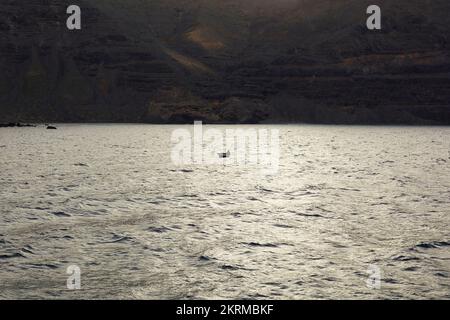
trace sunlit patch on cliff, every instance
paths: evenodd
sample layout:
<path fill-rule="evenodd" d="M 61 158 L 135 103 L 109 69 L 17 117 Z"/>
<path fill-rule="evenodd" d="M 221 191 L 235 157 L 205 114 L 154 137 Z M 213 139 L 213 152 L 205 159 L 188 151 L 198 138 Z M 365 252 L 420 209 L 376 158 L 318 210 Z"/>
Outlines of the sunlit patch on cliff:
<path fill-rule="evenodd" d="M 196 72 L 212 75 L 216 73 L 213 70 L 203 63 L 199 61 L 181 54 L 173 50 L 165 48 L 165 53 L 169 55 L 169 56 L 180 64 L 187 69 L 191 71 Z"/>
<path fill-rule="evenodd" d="M 185 34 L 186 38 L 190 41 L 200 46 L 204 49 L 210 51 L 219 50 L 225 47 L 224 43 L 215 32 L 209 29 L 202 27 L 196 27 L 191 31 Z"/>

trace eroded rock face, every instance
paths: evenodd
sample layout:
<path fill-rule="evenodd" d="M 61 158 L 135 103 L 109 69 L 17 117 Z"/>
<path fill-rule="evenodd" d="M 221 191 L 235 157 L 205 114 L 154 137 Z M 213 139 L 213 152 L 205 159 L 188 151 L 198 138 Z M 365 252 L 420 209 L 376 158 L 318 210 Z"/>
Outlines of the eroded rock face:
<path fill-rule="evenodd" d="M 238 123 L 244 123 L 251 124 L 263 122 L 271 117 L 271 107 L 262 100 L 245 98 L 233 97 L 223 100 L 208 100 L 194 95 L 185 89 L 177 88 L 161 90 L 152 97 L 146 118 L 147 122 L 168 123 L 191 123 L 195 121 L 202 121 L 208 123 L 225 123 L 229 124 Z"/>
<path fill-rule="evenodd" d="M 4 0 L 0 5 L 0 21 L 2 21 L 0 39 L 1 58 L 0 62 L 1 74 L 0 86 L 1 98 L 1 118 L 22 119 L 49 121 L 137 121 L 145 112 L 150 94 L 159 87 L 168 83 L 176 83 L 175 74 L 170 65 L 161 57 L 153 42 L 140 43 L 117 28 L 117 21 L 86 2 L 81 2 L 83 27 L 82 31 L 69 31 L 66 27 L 66 8 L 72 1 L 59 1 L 31 0 L 24 4 L 16 1 Z"/>
<path fill-rule="evenodd" d="M 12 0 L 3 0 L 0 4 L 0 118 L 1 122 L 18 121 L 95 121 L 184 123 L 199 120 L 214 123 L 293 122 L 331 123 L 391 123 L 450 124 L 450 3 L 446 0 L 423 1 L 379 0 L 383 15 L 383 30 L 372 32 L 365 28 L 365 10 L 371 2 L 364 0 L 287 0 L 281 1 L 239 0 L 173 0 L 137 1 L 79 0 L 77 4 L 82 8 L 82 31 L 69 31 L 66 27 L 66 8 L 74 1 L 58 0 L 28 0 L 25 4 Z"/>

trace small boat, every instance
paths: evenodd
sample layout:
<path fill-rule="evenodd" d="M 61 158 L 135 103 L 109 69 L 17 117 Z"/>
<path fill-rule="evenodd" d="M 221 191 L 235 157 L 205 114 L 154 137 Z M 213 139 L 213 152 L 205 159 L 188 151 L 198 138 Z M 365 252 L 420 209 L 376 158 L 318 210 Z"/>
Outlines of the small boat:
<path fill-rule="evenodd" d="M 217 154 L 219 155 L 219 158 L 229 158 L 231 154 L 230 151 L 227 151 L 227 153 L 221 153 Z"/>
<path fill-rule="evenodd" d="M 48 125 L 47 128 L 49 130 L 55 130 L 58 129 L 54 126 Z"/>

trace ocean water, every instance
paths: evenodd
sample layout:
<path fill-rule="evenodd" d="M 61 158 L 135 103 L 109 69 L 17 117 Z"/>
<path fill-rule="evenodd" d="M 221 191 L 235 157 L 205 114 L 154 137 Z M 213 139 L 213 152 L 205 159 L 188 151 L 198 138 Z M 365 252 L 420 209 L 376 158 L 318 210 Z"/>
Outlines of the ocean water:
<path fill-rule="evenodd" d="M 369 127 L 289 125 L 283 126 L 256 126 L 280 130 L 280 162 L 277 174 L 268 174 L 251 166 L 221 165 L 196 165 L 176 166 L 171 159 L 171 134 L 179 126 L 135 125 L 59 125 L 58 131 L 42 128 L 0 128 L 0 298 L 101 299 L 328 299 L 401 299 L 450 298 L 450 127 Z M 76 265 L 81 269 L 81 290 L 67 289 L 67 267 Z"/>

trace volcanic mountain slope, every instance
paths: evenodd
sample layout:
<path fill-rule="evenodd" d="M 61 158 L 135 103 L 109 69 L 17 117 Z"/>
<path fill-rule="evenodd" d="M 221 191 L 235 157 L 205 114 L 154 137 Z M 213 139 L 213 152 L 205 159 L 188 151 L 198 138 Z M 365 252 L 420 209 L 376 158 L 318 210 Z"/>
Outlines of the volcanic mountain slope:
<path fill-rule="evenodd" d="M 83 27 L 82 31 L 69 31 L 66 27 L 66 8 L 74 1 L 49 0 L 30 0 L 25 4 L 19 4 L 15 1 L 5 0 L 0 5 L 0 58 L 1 78 L 0 82 L 1 116 L 9 120 L 54 121 L 137 121 L 146 113 L 149 95 L 160 87 L 177 85 L 176 63 L 171 61 L 161 50 L 156 39 L 148 37 L 145 43 L 137 41 L 117 27 L 120 23 L 88 3 L 80 2 L 82 9 Z"/>
<path fill-rule="evenodd" d="M 20 5 L 14 0 L 3 0 L 0 7 L 0 119 L 32 121 L 110 121 L 189 122 L 193 120 L 234 123 L 252 122 L 383 123 L 450 123 L 450 3 L 446 0 L 421 1 L 415 0 L 379 0 L 378 4 L 382 9 L 382 31 L 369 31 L 366 27 L 366 9 L 373 1 L 358 0 L 77 0 L 82 10 L 82 31 L 68 31 L 65 27 L 66 7 L 74 1 L 48 0 L 30 0 Z"/>

